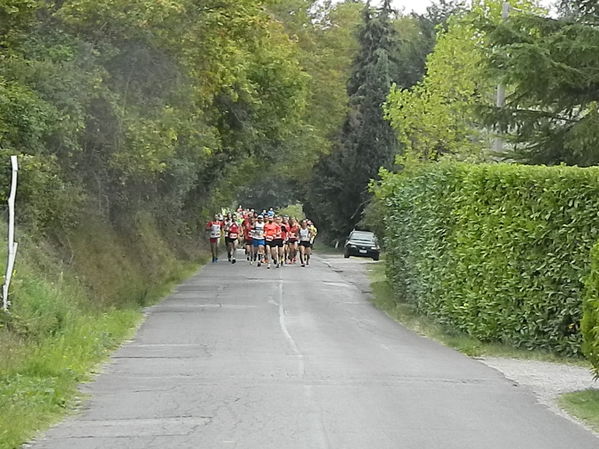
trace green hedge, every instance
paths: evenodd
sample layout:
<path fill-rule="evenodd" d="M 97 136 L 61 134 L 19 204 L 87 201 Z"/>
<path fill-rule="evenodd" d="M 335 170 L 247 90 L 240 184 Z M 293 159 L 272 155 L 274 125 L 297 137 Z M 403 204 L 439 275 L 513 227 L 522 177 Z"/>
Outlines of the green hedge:
<path fill-rule="evenodd" d="M 583 302 L 583 309 L 582 330 L 584 338 L 583 347 L 583 351 L 595 368 L 595 374 L 599 379 L 599 243 L 593 247 L 591 254 L 591 272 L 586 281 L 586 287 Z"/>
<path fill-rule="evenodd" d="M 545 349 L 573 355 L 581 353 L 582 339 L 580 328 L 584 280 L 589 270 L 589 252 L 599 237 L 599 168 L 525 166 L 501 164 L 478 165 L 444 164 L 426 164 L 403 174 L 387 174 L 377 191 L 386 204 L 386 241 L 389 278 L 401 300 L 415 303 L 422 312 L 484 341 L 500 341 L 524 348 Z M 596 326 L 598 312 L 594 309 Z"/>

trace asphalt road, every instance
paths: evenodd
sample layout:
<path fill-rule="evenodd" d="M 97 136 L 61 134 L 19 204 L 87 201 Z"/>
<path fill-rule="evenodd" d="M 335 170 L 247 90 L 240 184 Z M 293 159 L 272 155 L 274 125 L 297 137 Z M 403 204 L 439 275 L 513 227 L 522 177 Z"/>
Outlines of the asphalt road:
<path fill-rule="evenodd" d="M 359 260 L 317 259 L 308 269 L 295 266 L 269 270 L 248 265 L 244 260 L 233 266 L 223 262 L 210 265 L 178 288 L 167 300 L 149 310 L 149 316 L 134 341 L 119 349 L 96 381 L 83 387 L 91 397 L 79 413 L 48 432 L 31 446 L 37 449 L 222 449 L 562 449 L 599 449 L 599 439 L 578 425 L 556 415 L 537 402 L 531 392 L 505 379 L 499 372 L 429 340 L 409 332 L 372 307 L 364 292 L 368 288 Z"/>

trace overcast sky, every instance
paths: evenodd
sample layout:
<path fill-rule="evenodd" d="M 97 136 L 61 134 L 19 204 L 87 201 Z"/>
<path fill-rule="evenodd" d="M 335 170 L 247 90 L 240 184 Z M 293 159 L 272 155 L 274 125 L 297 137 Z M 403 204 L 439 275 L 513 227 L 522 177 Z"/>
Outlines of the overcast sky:
<path fill-rule="evenodd" d="M 425 12 L 427 6 L 429 6 L 432 2 L 432 0 L 393 0 L 393 4 L 395 8 L 399 10 L 403 9 L 407 12 L 413 11 L 419 13 Z"/>
<path fill-rule="evenodd" d="M 412 11 L 419 13 L 423 13 L 426 11 L 426 7 L 433 3 L 433 0 L 393 0 L 393 5 L 395 9 L 399 10 L 403 10 L 408 13 Z M 548 4 L 552 2 L 552 0 L 546 0 L 542 3 Z M 376 4 L 378 0 L 374 0 L 370 3 Z"/>

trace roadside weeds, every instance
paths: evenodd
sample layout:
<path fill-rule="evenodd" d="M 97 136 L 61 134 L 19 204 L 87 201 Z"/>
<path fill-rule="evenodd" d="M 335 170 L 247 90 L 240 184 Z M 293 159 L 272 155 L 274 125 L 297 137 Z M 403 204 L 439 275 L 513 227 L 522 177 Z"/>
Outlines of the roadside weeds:
<path fill-rule="evenodd" d="M 77 385 L 93 378 L 110 354 L 134 334 L 144 318 L 143 307 L 134 301 L 121 308 L 113 308 L 88 315 L 72 315 L 65 330 L 35 344 L 26 341 L 17 342 L 0 354 L 0 449 L 17 449 L 26 441 L 74 411 L 83 399 Z M 155 304 L 168 294 L 182 280 L 192 275 L 198 268 L 198 264 L 181 264 L 162 285 L 150 289 L 145 293 L 144 306 Z M 11 335 L 0 327 L 0 337 Z"/>

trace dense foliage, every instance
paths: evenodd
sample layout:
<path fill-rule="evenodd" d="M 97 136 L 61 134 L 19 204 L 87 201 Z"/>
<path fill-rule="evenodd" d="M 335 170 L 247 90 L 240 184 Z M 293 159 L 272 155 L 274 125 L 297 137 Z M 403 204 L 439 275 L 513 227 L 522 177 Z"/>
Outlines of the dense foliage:
<path fill-rule="evenodd" d="M 280 143 L 292 135 L 305 106 L 307 77 L 300 67 L 295 47 L 282 26 L 269 15 L 263 0 L 207 1 L 176 0 L 167 2 L 106 0 L 96 1 L 15 2 L 0 1 L 0 16 L 4 19 L 0 34 L 0 146 L 3 155 L 20 153 L 23 170 L 20 194 L 20 217 L 44 230 L 74 225 L 80 210 L 92 208 L 112 221 L 125 224 L 136 211 L 147 210 L 168 226 L 193 225 L 201 211 L 225 188 L 250 166 L 286 159 L 278 150 Z"/>
<path fill-rule="evenodd" d="M 404 159 L 410 159 L 434 161 L 444 158 L 472 161 L 489 160 L 492 137 L 480 113 L 481 107 L 489 107 L 495 103 L 496 78 L 490 75 L 486 50 L 490 45 L 486 30 L 480 23 L 487 25 L 500 23 L 503 0 L 487 0 L 474 3 L 470 9 L 458 9 L 448 17 L 446 28 L 440 33 L 433 51 L 426 61 L 426 75 L 422 81 L 408 89 L 400 85 L 394 86 L 390 93 L 385 107 L 387 116 L 404 147 Z M 510 2 L 519 9 L 512 14 L 521 15 L 535 8 L 533 0 L 520 0 Z"/>
<path fill-rule="evenodd" d="M 599 377 L 599 242 L 593 248 L 591 252 L 591 271 L 586 280 L 583 307 L 583 317 L 581 325 L 583 336 L 583 352 L 593 365 L 596 376 Z"/>
<path fill-rule="evenodd" d="M 486 142 L 481 131 L 476 128 L 475 105 L 487 96 L 492 87 L 487 79 L 481 76 L 484 65 L 480 49 L 483 39 L 465 17 L 455 16 L 450 19 L 447 31 L 443 32 L 439 38 L 433 52 L 427 60 L 427 74 L 423 80 L 411 88 L 407 89 L 400 86 L 394 86 L 389 95 L 385 108 L 387 117 L 404 147 L 404 156 L 424 160 L 436 160 L 444 156 L 463 157 L 476 156 L 482 152 Z"/>
<path fill-rule="evenodd" d="M 304 194 L 306 181 L 310 178 L 313 166 L 322 157 L 328 155 L 342 125 L 348 106 L 346 84 L 358 46 L 356 34 L 360 20 L 361 2 L 348 1 L 340 3 L 320 2 L 313 0 L 276 0 L 269 8 L 295 44 L 298 59 L 303 70 L 309 75 L 306 87 L 307 94 L 306 105 L 293 129 L 286 139 L 279 142 L 279 146 L 273 154 L 275 160 L 267 164 L 256 164 L 249 172 L 251 178 L 245 181 L 238 198 L 240 202 L 258 207 L 282 206 L 300 201 Z"/>
<path fill-rule="evenodd" d="M 307 210 L 334 235 L 341 236 L 346 235 L 361 218 L 361 214 L 369 197 L 367 188 L 370 181 L 377 173 L 381 166 L 390 167 L 398 149 L 396 140 L 392 130 L 383 117 L 382 106 L 397 72 L 396 48 L 398 44 L 391 18 L 392 11 L 389 2 L 385 1 L 380 9 L 373 11 L 368 4 L 363 10 L 363 23 L 359 35 L 360 47 L 347 86 L 350 108 L 332 153 L 317 164 L 308 191 Z"/>
<path fill-rule="evenodd" d="M 423 312 L 485 341 L 499 341 L 526 348 L 552 349 L 567 354 L 578 354 L 581 349 L 580 321 L 581 317 L 583 281 L 589 269 L 589 252 L 599 237 L 599 172 L 595 169 L 533 167 L 514 165 L 478 165 L 441 163 L 424 165 L 403 174 L 387 174 L 377 192 L 386 204 L 386 246 L 388 250 L 388 276 L 401 299 L 415 304 Z"/>

